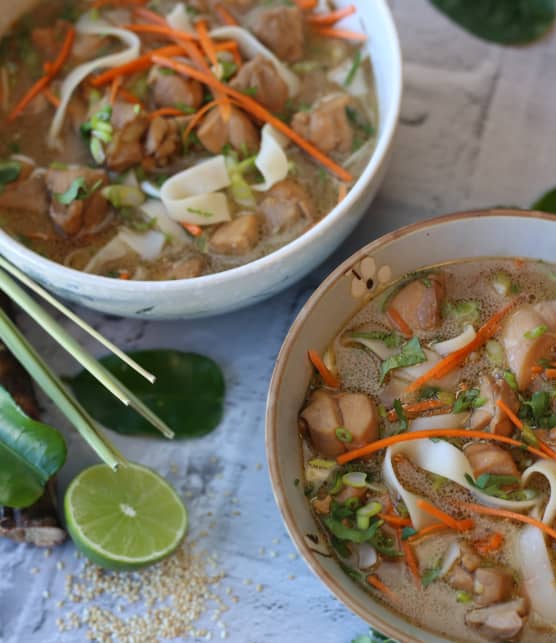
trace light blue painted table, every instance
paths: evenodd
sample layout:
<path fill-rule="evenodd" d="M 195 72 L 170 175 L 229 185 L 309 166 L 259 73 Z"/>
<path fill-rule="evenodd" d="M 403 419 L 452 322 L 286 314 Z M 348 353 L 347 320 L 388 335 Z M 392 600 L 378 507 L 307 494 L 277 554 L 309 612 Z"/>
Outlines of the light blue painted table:
<path fill-rule="evenodd" d="M 264 454 L 264 416 L 267 387 L 279 347 L 295 315 L 325 274 L 354 250 L 383 233 L 410 222 L 450 211 L 499 204 L 529 205 L 540 193 L 556 184 L 556 168 L 552 151 L 556 135 L 556 84 L 550 82 L 556 61 L 556 41 L 553 35 L 532 48 L 511 50 L 488 46 L 453 27 L 423 0 L 392 0 L 392 5 L 403 43 L 406 87 L 401 123 L 390 173 L 379 195 L 362 224 L 334 256 L 310 276 L 276 298 L 248 310 L 205 321 L 162 323 L 116 320 L 80 310 L 95 326 L 124 348 L 169 347 L 206 353 L 222 364 L 228 384 L 225 420 L 215 434 L 193 443 L 168 444 L 118 439 L 128 456 L 156 467 L 187 493 L 194 532 L 209 531 L 202 546 L 218 554 L 227 576 L 225 583 L 239 599 L 223 617 L 232 643 L 348 643 L 367 626 L 336 601 L 295 555 L 274 504 L 267 475 Z M 46 559 L 41 551 L 0 542 L 0 642 L 5 643 L 53 643 L 85 640 L 85 631 L 59 634 L 55 621 L 69 609 L 55 607 L 63 595 L 64 575 L 73 573 L 81 563 L 68 543 Z M 20 323 L 52 366 L 62 373 L 70 373 L 76 367 L 29 321 L 20 317 Z M 62 488 L 89 457 L 78 439 L 69 438 L 71 455 L 60 481 Z M 46 402 L 49 421 L 62 424 Z M 209 511 L 216 517 L 217 527 L 209 529 Z M 226 490 L 238 498 L 238 504 L 232 504 Z M 56 567 L 60 560 L 66 565 L 63 572 Z"/>

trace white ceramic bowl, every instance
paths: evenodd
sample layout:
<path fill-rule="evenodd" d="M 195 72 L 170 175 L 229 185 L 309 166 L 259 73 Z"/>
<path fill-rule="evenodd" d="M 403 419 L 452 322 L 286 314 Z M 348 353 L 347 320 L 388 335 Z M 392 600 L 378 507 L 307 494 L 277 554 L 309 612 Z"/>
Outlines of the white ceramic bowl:
<path fill-rule="evenodd" d="M 368 47 L 374 70 L 379 111 L 378 141 L 375 152 L 364 172 L 344 201 L 308 232 L 276 252 L 239 268 L 190 280 L 155 282 L 123 281 L 86 274 L 50 261 L 26 248 L 0 230 L 0 252 L 30 276 L 61 297 L 103 312 L 121 316 L 163 319 L 202 317 L 226 312 L 257 302 L 278 292 L 302 277 L 324 260 L 353 229 L 365 212 L 383 179 L 398 119 L 402 88 L 401 57 L 397 33 L 385 0 L 352 0 L 359 10 L 353 18 L 355 29 L 359 20 L 368 36 Z M 0 29 L 37 0 L 23 0 L 11 3 L 0 0 L 4 11 L 0 23 Z M 349 4 L 348 0 L 339 0 L 338 5 Z"/>
<path fill-rule="evenodd" d="M 291 328 L 278 357 L 269 392 L 266 423 L 266 444 L 269 467 L 275 497 L 285 523 L 296 546 L 312 570 L 344 604 L 378 630 L 400 642 L 448 643 L 447 639 L 415 626 L 377 602 L 343 572 L 335 560 L 316 553 L 304 537 L 308 534 L 320 534 L 301 485 L 295 486 L 294 481 L 302 478 L 302 461 L 297 426 L 297 415 L 304 401 L 312 373 L 306 353 L 311 348 L 323 353 L 335 335 L 370 296 L 405 274 L 430 265 L 475 257 L 522 257 L 553 262 L 555 258 L 556 219 L 550 215 L 512 210 L 492 210 L 453 215 L 415 224 L 387 235 L 361 249 L 334 271 L 321 285 L 302 309 Z"/>

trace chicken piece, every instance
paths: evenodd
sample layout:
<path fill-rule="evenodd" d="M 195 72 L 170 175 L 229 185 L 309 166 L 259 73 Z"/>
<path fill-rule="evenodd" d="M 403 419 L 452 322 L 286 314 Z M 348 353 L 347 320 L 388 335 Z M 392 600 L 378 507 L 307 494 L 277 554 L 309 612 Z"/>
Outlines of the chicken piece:
<path fill-rule="evenodd" d="M 276 184 L 268 191 L 267 195 L 258 208 L 265 217 L 266 226 L 270 233 L 280 232 L 290 227 L 296 223 L 303 217 L 312 221 L 316 216 L 314 204 L 309 194 L 301 184 L 292 179 L 286 179 Z"/>
<path fill-rule="evenodd" d="M 149 76 L 149 85 L 151 89 L 154 102 L 158 108 L 166 107 L 187 106 L 196 109 L 202 104 L 203 98 L 203 89 L 200 83 L 195 80 L 175 74 L 167 73 L 167 71 L 155 67 Z"/>
<path fill-rule="evenodd" d="M 144 112 L 137 112 L 134 105 L 118 102 L 113 106 L 111 121 L 114 131 L 113 138 L 106 151 L 108 169 L 121 172 L 140 164 L 143 157 L 143 149 L 141 141 L 149 127 L 150 121 Z"/>
<path fill-rule="evenodd" d="M 474 430 L 480 430 L 490 425 L 490 430 L 492 433 L 506 436 L 511 436 L 514 430 L 514 425 L 507 415 L 496 405 L 497 400 L 501 400 L 516 414 L 519 408 L 519 401 L 515 393 L 503 378 L 496 379 L 489 375 L 481 376 L 479 397 L 487 400 L 484 404 L 473 411 L 470 422 L 470 428 Z"/>
<path fill-rule="evenodd" d="M 511 573 L 505 570 L 497 568 L 478 568 L 474 575 L 473 591 L 475 596 L 475 601 L 479 606 L 484 607 L 497 603 L 506 601 L 511 597 L 513 589 L 514 583 L 513 577 Z"/>
<path fill-rule="evenodd" d="M 50 216 L 53 222 L 68 236 L 72 237 L 82 232 L 86 232 L 96 227 L 105 220 L 109 210 L 109 202 L 101 195 L 100 190 L 103 186 L 108 184 L 108 178 L 105 172 L 84 167 L 60 170 L 51 168 L 46 173 L 46 186 L 52 197 L 50 208 Z M 60 202 L 58 196 L 65 193 L 77 179 L 84 179 L 87 190 L 95 190 L 86 198 L 78 198 L 66 205 Z"/>
<path fill-rule="evenodd" d="M 214 154 L 220 154 L 225 146 L 229 144 L 236 150 L 244 152 L 253 153 L 258 150 L 260 138 L 258 130 L 246 114 L 237 108 L 232 107 L 229 121 L 224 123 L 219 109 L 213 109 L 204 120 L 201 126 L 197 131 L 198 138 L 206 149 Z"/>
<path fill-rule="evenodd" d="M 204 257 L 196 256 L 171 262 L 157 270 L 154 277 L 159 280 L 174 280 L 195 278 L 201 275 L 204 271 L 206 267 L 206 261 Z"/>
<path fill-rule="evenodd" d="M 258 12 L 252 22 L 251 29 L 261 42 L 274 52 L 282 60 L 288 62 L 295 62 L 303 59 L 305 46 L 304 19 L 302 11 L 297 7 L 280 6 Z"/>
<path fill-rule="evenodd" d="M 313 445 L 318 453 L 328 457 L 334 457 L 344 452 L 344 445 L 336 436 L 335 429 L 341 426 L 342 418 L 337 404 L 333 397 L 329 392 L 322 390 L 316 390 L 311 396 L 308 404 L 300 414 L 301 420 L 306 423 Z"/>
<path fill-rule="evenodd" d="M 235 77 L 230 83 L 230 86 L 239 91 L 244 91 L 250 89 L 254 90 L 254 99 L 270 111 L 276 113 L 283 112 L 289 96 L 288 86 L 278 73 L 273 63 L 269 60 L 261 55 L 257 55 L 255 58 L 246 63 Z"/>
<path fill-rule="evenodd" d="M 489 639 L 506 640 L 512 639 L 518 635 L 523 626 L 523 618 L 526 614 L 526 604 L 524 598 L 520 598 L 506 603 L 484 608 L 471 610 L 465 614 L 465 621 L 467 625 L 478 627 L 481 634 Z"/>
<path fill-rule="evenodd" d="M 334 152 L 346 153 L 352 150 L 353 140 L 353 130 L 347 117 L 346 108 L 352 99 L 346 94 L 334 94 L 317 102 L 310 111 L 302 111 L 295 114 L 292 121 L 292 127 L 299 135 L 308 140 L 325 153 Z"/>
<path fill-rule="evenodd" d="M 464 450 L 464 452 L 469 461 L 472 468 L 474 477 L 477 478 L 483 474 L 504 475 L 519 477 L 519 472 L 515 463 L 510 453 L 503 448 L 499 446 L 483 442 L 469 444 Z"/>
<path fill-rule="evenodd" d="M 474 549 L 469 543 L 463 541 L 459 543 L 461 555 L 461 564 L 465 570 L 469 572 L 473 572 L 478 569 L 481 563 L 481 559 Z"/>
<path fill-rule="evenodd" d="M 526 389 L 531 381 L 532 375 L 531 368 L 536 365 L 541 358 L 550 358 L 556 346 L 556 333 L 550 330 L 537 337 L 530 338 L 526 337 L 526 333 L 546 324 L 545 318 L 532 306 L 522 306 L 511 315 L 504 326 L 502 339 L 510 368 L 514 373 L 520 390 Z"/>
<path fill-rule="evenodd" d="M 46 215 L 48 212 L 48 196 L 43 176 L 36 176 L 28 179 L 7 184 L 2 192 L 0 192 L 0 208 L 8 210 L 13 210 L 29 212 Z"/>
<path fill-rule="evenodd" d="M 453 588 L 471 593 L 472 593 L 473 589 L 473 578 L 471 574 L 459 565 L 455 565 L 448 578 L 448 582 Z"/>
<path fill-rule="evenodd" d="M 81 63 L 95 58 L 99 56 L 99 51 L 109 43 L 109 38 L 100 35 L 90 34 L 81 34 L 75 39 L 72 50 L 71 55 L 75 63 Z"/>
<path fill-rule="evenodd" d="M 162 167 L 168 165 L 172 159 L 181 149 L 180 134 L 176 119 L 169 119 L 157 117 L 150 123 L 145 144 L 145 150 L 146 154 L 153 157 L 157 166 Z"/>
<path fill-rule="evenodd" d="M 358 448 L 378 438 L 378 425 L 379 423 L 378 414 L 375 403 L 370 398 L 363 394 L 359 393 L 341 393 L 336 397 L 342 418 L 343 426 L 348 429 L 352 436 L 352 441 L 345 443 L 346 448 L 350 450 Z"/>
<path fill-rule="evenodd" d="M 312 505 L 316 512 L 320 514 L 325 515 L 330 512 L 330 507 L 332 500 L 332 496 L 328 495 L 323 498 L 319 499 L 317 498 L 312 500 Z"/>
<path fill-rule="evenodd" d="M 221 254 L 232 255 L 242 255 L 253 249 L 258 243 L 260 236 L 260 221 L 258 216 L 254 214 L 244 214 L 231 221 L 218 226 L 210 239 L 209 244 L 211 251 Z"/>
<path fill-rule="evenodd" d="M 395 309 L 401 317 L 411 329 L 431 330 L 439 326 L 441 311 L 441 303 L 445 296 L 445 287 L 443 274 L 434 273 L 422 278 L 415 279 L 403 287 L 394 296 L 390 302 L 389 307 Z M 396 324 L 396 319 L 390 319 L 391 323 Z"/>

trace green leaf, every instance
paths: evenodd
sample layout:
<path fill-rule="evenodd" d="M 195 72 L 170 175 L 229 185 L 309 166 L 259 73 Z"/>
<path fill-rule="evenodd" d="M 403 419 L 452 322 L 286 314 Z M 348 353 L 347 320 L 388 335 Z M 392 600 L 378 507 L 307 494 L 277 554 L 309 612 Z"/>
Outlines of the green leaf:
<path fill-rule="evenodd" d="M 471 407 L 480 406 L 480 404 L 476 404 L 477 400 L 480 400 L 479 395 L 480 390 L 476 388 L 472 388 L 464 391 L 457 397 L 452 409 L 452 413 L 460 413 L 469 410 Z"/>
<path fill-rule="evenodd" d="M 0 192 L 2 191 L 6 184 L 16 181 L 19 177 L 21 170 L 21 163 L 14 161 L 0 161 Z"/>
<path fill-rule="evenodd" d="M 433 5 L 464 29 L 476 36 L 485 40 L 507 45 L 527 44 L 543 36 L 551 27 L 555 19 L 556 11 L 554 0 L 431 0 Z"/>
<path fill-rule="evenodd" d="M 556 187 L 550 191 L 546 193 L 537 200 L 532 204 L 531 209 L 545 212 L 550 213 L 556 214 Z"/>
<path fill-rule="evenodd" d="M 382 522 L 378 521 L 374 522 L 368 529 L 362 531 L 356 528 L 346 527 L 343 523 L 338 520 L 328 516 L 323 518 L 323 522 L 330 532 L 337 538 L 341 540 L 346 540 L 357 544 L 369 541 L 376 533 Z"/>
<path fill-rule="evenodd" d="M 401 402 L 399 399 L 395 399 L 393 405 L 397 418 L 400 424 L 400 431 L 405 432 L 408 428 L 408 421 Z"/>
<path fill-rule="evenodd" d="M 383 382 L 385 377 L 391 370 L 402 367 L 406 367 L 425 362 L 427 358 L 421 347 L 418 337 L 414 337 L 401 348 L 400 353 L 392 356 L 383 361 L 381 368 L 381 383 Z"/>
<path fill-rule="evenodd" d="M 90 197 L 102 184 L 102 180 L 97 181 L 89 190 L 85 178 L 81 176 L 76 178 L 65 192 L 61 193 L 55 193 L 55 197 L 57 201 L 64 205 L 68 205 L 77 200 L 84 200 Z"/>
<path fill-rule="evenodd" d="M 441 571 L 441 567 L 436 567 L 425 570 L 421 579 L 423 587 L 427 587 L 439 578 Z"/>
<path fill-rule="evenodd" d="M 225 389 L 223 374 L 215 362 L 201 355 L 170 350 L 144 350 L 130 353 L 134 360 L 158 377 L 153 386 L 114 356 L 103 357 L 100 362 L 173 429 L 178 439 L 202 436 L 216 428 L 222 418 Z M 142 417 L 116 400 L 86 370 L 73 377 L 66 378 L 80 403 L 103 425 L 119 433 L 128 435 L 145 434 L 161 437 Z"/>
<path fill-rule="evenodd" d="M 58 431 L 51 427 L 31 419 L 23 412 L 4 388 L 0 386 L 0 505 L 18 508 L 30 506 L 42 496 L 45 484 L 61 467 L 65 462 L 67 451 L 64 439 Z"/>
<path fill-rule="evenodd" d="M 396 348 L 400 346 L 402 342 L 402 336 L 395 332 L 379 331 L 368 331 L 366 332 L 356 332 L 350 333 L 350 337 L 356 339 L 358 338 L 363 339 L 376 340 L 384 342 L 385 346 L 389 348 Z"/>

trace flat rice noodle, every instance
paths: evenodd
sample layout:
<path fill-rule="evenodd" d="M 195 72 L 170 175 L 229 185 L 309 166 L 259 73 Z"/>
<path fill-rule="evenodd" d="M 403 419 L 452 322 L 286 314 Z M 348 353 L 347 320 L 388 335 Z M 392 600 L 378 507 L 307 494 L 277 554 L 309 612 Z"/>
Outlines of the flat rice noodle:
<path fill-rule="evenodd" d="M 251 33 L 242 27 L 236 26 L 223 26 L 212 30 L 209 35 L 215 40 L 233 40 L 238 43 L 241 53 L 249 59 L 255 58 L 259 54 L 271 61 L 274 65 L 278 74 L 281 77 L 288 87 L 290 97 L 294 97 L 298 95 L 301 88 L 299 78 Z"/>
<path fill-rule="evenodd" d="M 467 324 L 461 334 L 453 338 L 433 344 L 434 351 L 441 355 L 443 357 L 464 347 L 476 338 L 476 332 L 472 325 Z"/>
<path fill-rule="evenodd" d="M 261 147 L 255 161 L 256 166 L 264 177 L 264 183 L 251 185 L 251 189 L 258 191 L 266 191 L 287 177 L 289 169 L 288 160 L 284 150 L 287 140 L 284 136 L 269 124 L 267 124 L 262 128 L 261 139 Z"/>
<path fill-rule="evenodd" d="M 413 432 L 417 431 L 443 429 L 455 429 L 464 428 L 468 419 L 470 414 L 466 411 L 461 413 L 451 413 L 419 417 L 409 422 L 409 431 Z"/>
<path fill-rule="evenodd" d="M 118 236 L 125 244 L 143 259 L 149 261 L 153 261 L 159 257 L 166 242 L 166 237 L 162 232 L 154 230 L 150 230 L 144 233 L 138 233 L 128 229 L 121 229 Z"/>
<path fill-rule="evenodd" d="M 529 600 L 531 612 L 530 617 L 533 626 L 549 627 L 556 630 L 556 580 L 550 554 L 547 548 L 545 535 L 536 527 L 532 525 L 527 525 L 521 529 L 517 541 L 517 556 L 525 591 Z"/>
<path fill-rule="evenodd" d="M 556 462 L 551 460 L 540 460 L 529 467 L 523 472 L 522 477 L 523 485 L 528 482 L 532 475 L 539 474 L 543 476 L 548 480 L 550 488 L 550 497 L 548 502 L 545 507 L 542 522 L 550 526 L 552 526 L 556 518 Z"/>
<path fill-rule="evenodd" d="M 183 3 L 177 3 L 172 10 L 166 16 L 166 20 L 169 26 L 174 29 L 180 31 L 187 33 L 194 34 L 195 32 L 188 14 Z"/>
<path fill-rule="evenodd" d="M 231 220 L 227 196 L 217 191 L 231 186 L 224 155 L 219 155 L 201 163 L 173 176 L 164 183 L 161 189 L 160 194 L 169 216 L 176 221 L 203 226 Z"/>
<path fill-rule="evenodd" d="M 165 206 L 161 201 L 153 199 L 149 199 L 138 208 L 151 219 L 156 219 L 156 228 L 168 237 L 171 244 L 181 246 L 189 244 L 189 238 L 182 226 L 168 216 Z"/>
<path fill-rule="evenodd" d="M 48 145 L 55 148 L 60 147 L 59 137 L 64 121 L 68 105 L 77 87 L 90 75 L 97 70 L 115 67 L 131 62 L 139 56 L 141 46 L 139 37 L 130 31 L 114 27 L 107 22 L 100 19 L 94 20 L 90 14 L 85 14 L 76 24 L 77 38 L 81 34 L 92 34 L 115 37 L 123 41 L 128 46 L 125 50 L 84 63 L 73 69 L 63 82 L 60 92 L 60 104 L 57 109 L 48 134 Z"/>
<path fill-rule="evenodd" d="M 117 235 L 97 252 L 90 260 L 84 268 L 84 272 L 97 274 L 102 266 L 109 262 L 118 260 L 126 256 L 129 252 L 129 248 L 119 236 Z"/>
<path fill-rule="evenodd" d="M 397 477 L 393 464 L 393 459 L 397 456 L 402 455 L 406 457 L 415 465 L 429 472 L 447 478 L 468 490 L 483 504 L 522 513 L 539 504 L 539 499 L 535 499 L 523 501 L 509 501 L 490 496 L 477 489 L 466 480 L 466 473 L 473 478 L 473 471 L 468 460 L 462 451 L 445 440 L 434 442 L 427 439 L 401 443 L 389 447 L 386 451 L 383 467 L 383 477 L 388 487 L 403 500 L 408 510 L 414 528 L 418 530 L 439 522 L 416 505 L 422 497 L 405 489 Z"/>

